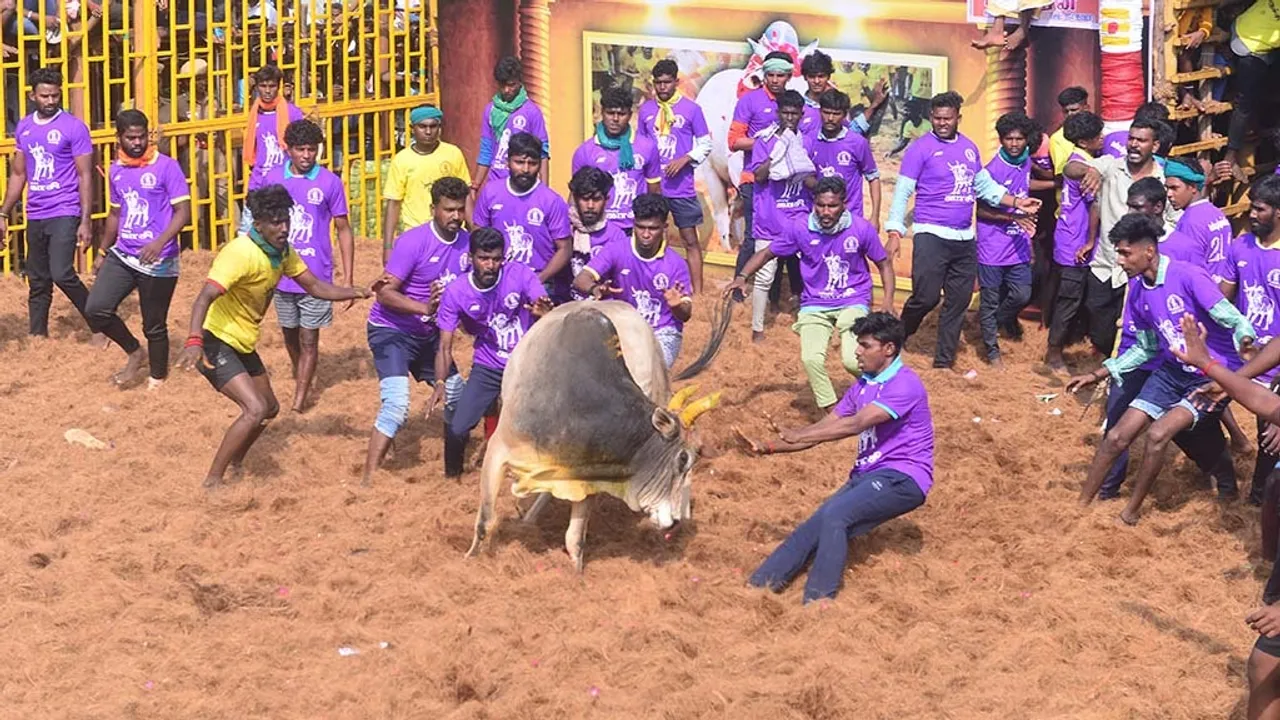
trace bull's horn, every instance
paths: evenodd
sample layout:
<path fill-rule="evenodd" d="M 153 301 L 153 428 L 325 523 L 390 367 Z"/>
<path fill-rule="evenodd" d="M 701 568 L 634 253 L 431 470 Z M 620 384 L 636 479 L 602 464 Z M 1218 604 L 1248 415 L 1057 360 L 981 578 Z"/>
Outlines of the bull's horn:
<path fill-rule="evenodd" d="M 680 418 L 683 424 L 687 427 L 692 427 L 697 418 L 708 411 L 718 406 L 722 394 L 718 391 L 703 397 L 691 403 L 681 411 Z"/>
<path fill-rule="evenodd" d="M 673 395 L 669 402 L 668 410 L 674 413 L 678 413 L 682 410 L 684 406 L 698 390 L 698 386 L 694 385 L 690 385 L 682 389 Z"/>

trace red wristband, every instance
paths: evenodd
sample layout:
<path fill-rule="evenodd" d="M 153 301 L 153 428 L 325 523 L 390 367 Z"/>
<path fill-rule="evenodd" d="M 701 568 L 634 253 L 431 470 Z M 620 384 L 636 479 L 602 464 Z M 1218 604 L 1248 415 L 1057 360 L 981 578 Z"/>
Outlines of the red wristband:
<path fill-rule="evenodd" d="M 1211 359 L 1209 363 L 1203 368 L 1202 373 L 1207 377 L 1209 374 L 1209 370 L 1215 365 L 1221 365 L 1216 359 Z"/>
<path fill-rule="evenodd" d="M 198 347 L 203 347 L 203 341 L 202 337 L 198 336 L 190 336 L 186 341 L 183 348 Z"/>

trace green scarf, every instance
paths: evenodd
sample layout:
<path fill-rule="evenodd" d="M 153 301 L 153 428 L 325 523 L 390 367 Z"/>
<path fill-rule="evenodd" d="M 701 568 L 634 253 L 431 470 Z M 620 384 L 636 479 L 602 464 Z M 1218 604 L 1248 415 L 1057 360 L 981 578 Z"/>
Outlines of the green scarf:
<path fill-rule="evenodd" d="M 841 233 L 850 228 L 852 224 L 852 213 L 846 210 L 841 216 L 836 225 L 832 229 L 827 230 L 822 227 L 818 219 L 816 212 L 811 211 L 808 220 L 808 227 L 811 232 L 833 235 Z"/>
<path fill-rule="evenodd" d="M 500 93 L 495 94 L 492 99 L 492 105 L 489 117 L 489 122 L 495 138 L 501 138 L 502 132 L 510 116 L 527 102 L 528 98 L 526 89 L 522 85 L 516 96 L 509 103 L 503 100 Z"/>
<path fill-rule="evenodd" d="M 283 260 L 284 254 L 287 250 L 287 246 L 283 249 L 278 248 L 263 239 L 256 229 L 250 229 L 247 235 L 252 242 L 265 253 L 273 270 L 279 269 Z"/>
<path fill-rule="evenodd" d="M 604 123 L 600 122 L 596 126 L 595 136 L 598 144 L 606 150 L 618 150 L 618 165 L 620 170 L 632 170 L 635 166 L 633 149 L 629 129 L 616 138 L 610 137 L 606 131 Z"/>
<path fill-rule="evenodd" d="M 1026 161 L 1030 154 L 1030 150 L 1029 147 L 1024 149 L 1022 153 L 1016 157 L 1011 155 L 1001 147 L 999 153 L 1006 162 L 1012 165 L 1020 167 Z"/>

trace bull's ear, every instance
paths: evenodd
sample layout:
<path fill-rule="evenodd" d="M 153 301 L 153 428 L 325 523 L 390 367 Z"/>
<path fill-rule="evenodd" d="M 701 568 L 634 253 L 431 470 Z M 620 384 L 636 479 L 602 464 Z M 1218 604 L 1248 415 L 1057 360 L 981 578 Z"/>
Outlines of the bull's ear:
<path fill-rule="evenodd" d="M 680 429 L 680 421 L 676 416 L 667 410 L 661 407 L 655 407 L 652 417 L 652 423 L 655 429 L 666 439 L 671 440 L 678 437 Z"/>

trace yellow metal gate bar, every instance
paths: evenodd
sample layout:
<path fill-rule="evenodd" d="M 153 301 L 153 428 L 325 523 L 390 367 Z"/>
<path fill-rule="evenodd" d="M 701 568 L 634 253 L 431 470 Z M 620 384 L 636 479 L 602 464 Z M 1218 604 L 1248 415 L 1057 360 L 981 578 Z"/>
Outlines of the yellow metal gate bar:
<path fill-rule="evenodd" d="M 252 91 L 252 74 L 267 63 L 279 66 L 286 76 L 284 94 L 324 128 L 327 142 L 320 162 L 341 176 L 347 188 L 352 224 L 359 236 L 380 236 L 379 201 L 386 164 L 403 143 L 408 110 L 423 103 L 439 104 L 436 0 L 124 0 L 120 2 L 19 0 L 13 18 L 0 12 L 5 50 L 0 59 L 0 113 L 4 120 L 0 151 L 4 157 L 0 192 L 7 182 L 9 157 L 15 149 L 13 133 L 19 119 L 29 112 L 27 78 L 38 67 L 56 67 L 64 76 L 64 107 L 90 125 L 97 168 L 95 220 L 106 216 L 107 168 L 114 156 L 113 116 L 122 109 L 139 108 L 152 120 L 160 150 L 176 158 L 192 185 L 193 219 L 181 238 L 185 247 L 215 248 L 233 234 L 247 174 L 239 158 Z M 8 248 L 0 253 L 0 272 L 17 272 L 25 255 L 21 210 L 11 219 Z M 58 6 L 57 18 L 23 13 L 26 6 Z"/>

